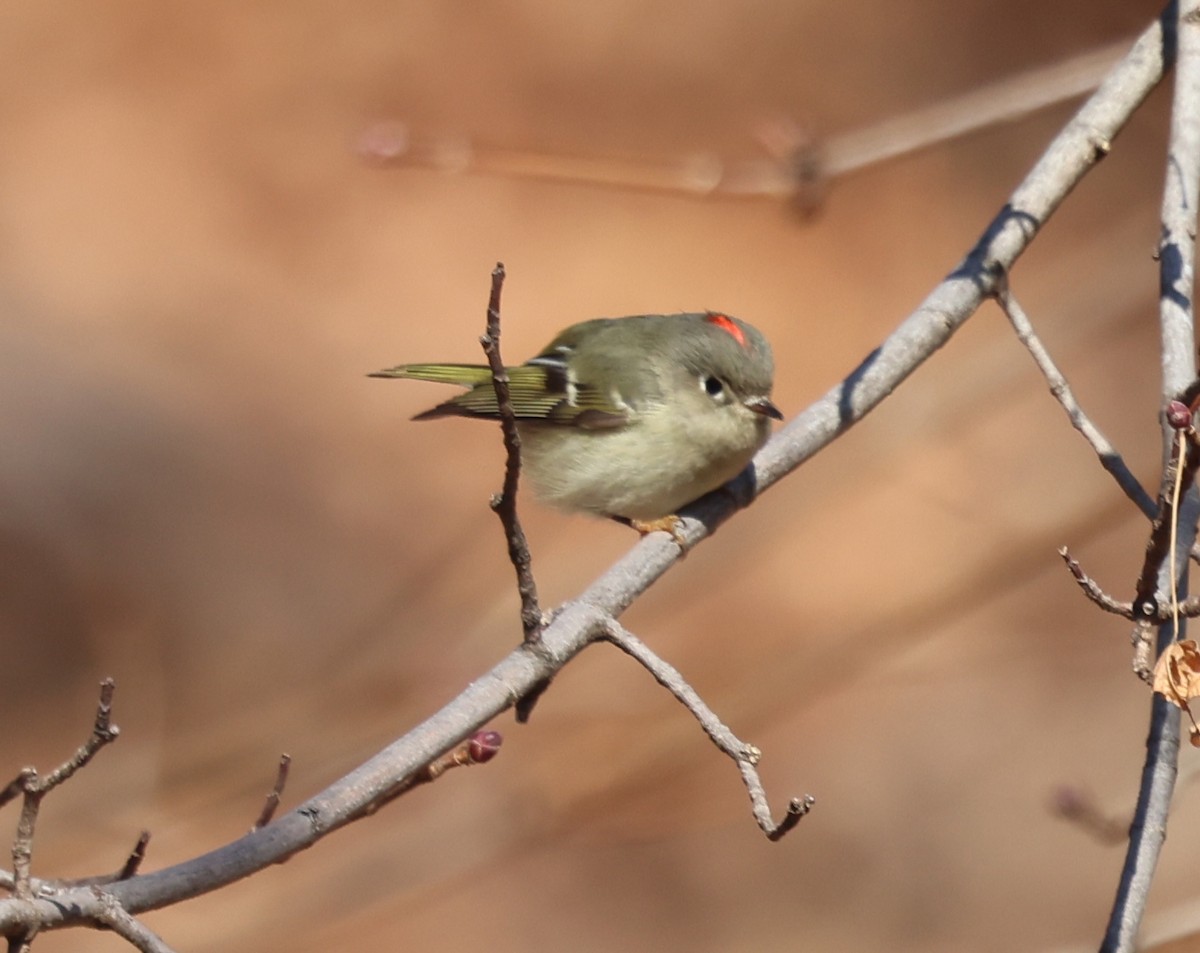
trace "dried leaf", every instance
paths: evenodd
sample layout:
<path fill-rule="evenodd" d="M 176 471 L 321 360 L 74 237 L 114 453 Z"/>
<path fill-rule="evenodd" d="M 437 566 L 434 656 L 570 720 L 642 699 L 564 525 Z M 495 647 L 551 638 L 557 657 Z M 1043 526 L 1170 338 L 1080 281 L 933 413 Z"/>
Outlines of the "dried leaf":
<path fill-rule="evenodd" d="M 1161 694 L 1171 703 L 1184 710 L 1188 709 L 1187 700 L 1200 696 L 1200 647 L 1194 639 L 1171 644 L 1160 656 L 1155 667 L 1152 685 L 1153 690 Z"/>

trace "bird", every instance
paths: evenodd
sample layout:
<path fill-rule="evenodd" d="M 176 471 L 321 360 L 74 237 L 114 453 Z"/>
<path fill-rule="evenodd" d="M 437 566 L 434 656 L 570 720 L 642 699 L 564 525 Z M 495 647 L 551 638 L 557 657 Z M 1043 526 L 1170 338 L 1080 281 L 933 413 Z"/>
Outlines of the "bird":
<path fill-rule="evenodd" d="M 708 311 L 591 319 L 567 327 L 529 361 L 506 369 L 521 446 L 521 465 L 539 499 L 562 510 L 616 519 L 645 534 L 660 529 L 671 533 L 681 545 L 678 511 L 686 504 L 736 478 L 770 435 L 771 421 L 784 419 L 771 398 L 775 368 L 769 341 L 751 324 L 721 312 Z M 489 366 L 479 364 L 407 363 L 367 375 L 455 384 L 467 390 L 415 416 L 414 421 L 458 416 L 499 421 L 500 411 Z"/>

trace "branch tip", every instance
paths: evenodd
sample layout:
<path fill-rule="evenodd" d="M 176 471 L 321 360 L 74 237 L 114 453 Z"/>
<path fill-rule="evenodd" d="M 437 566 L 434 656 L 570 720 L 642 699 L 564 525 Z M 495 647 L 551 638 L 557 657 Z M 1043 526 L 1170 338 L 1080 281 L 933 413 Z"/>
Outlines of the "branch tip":
<path fill-rule="evenodd" d="M 1132 621 L 1137 618 L 1137 609 L 1134 604 L 1119 601 L 1109 595 L 1083 571 L 1080 565 L 1070 554 L 1068 549 L 1064 545 L 1058 552 L 1072 576 L 1083 592 L 1091 601 L 1102 609 Z"/>
<path fill-rule="evenodd" d="M 273 787 L 266 797 L 262 809 L 250 831 L 254 831 L 266 826 L 272 819 L 279 806 L 282 794 L 288 779 L 291 757 L 288 753 L 282 753 L 279 758 L 276 777 Z"/>
<path fill-rule="evenodd" d="M 801 798 L 792 798 L 789 802 L 785 815 L 773 830 L 767 832 L 768 839 L 775 842 L 781 839 L 789 832 L 798 825 L 799 821 L 811 811 L 815 804 L 815 798 L 809 794 Z"/>

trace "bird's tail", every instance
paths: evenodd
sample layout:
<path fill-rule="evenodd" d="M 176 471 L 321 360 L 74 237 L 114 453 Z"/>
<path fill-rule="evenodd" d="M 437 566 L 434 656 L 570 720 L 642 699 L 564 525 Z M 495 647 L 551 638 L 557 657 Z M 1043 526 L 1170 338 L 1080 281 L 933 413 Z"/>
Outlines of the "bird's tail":
<path fill-rule="evenodd" d="M 482 365 L 452 364 L 431 364 L 406 364 L 374 372 L 367 376 L 375 378 L 404 378 L 452 384 L 467 388 L 471 388 L 491 380 L 492 375 L 489 367 Z"/>

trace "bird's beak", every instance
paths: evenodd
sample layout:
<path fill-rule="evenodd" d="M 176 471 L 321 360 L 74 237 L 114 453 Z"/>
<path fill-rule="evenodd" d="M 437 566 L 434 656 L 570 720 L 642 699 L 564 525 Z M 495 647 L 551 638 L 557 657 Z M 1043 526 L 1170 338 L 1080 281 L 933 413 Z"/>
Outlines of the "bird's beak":
<path fill-rule="evenodd" d="M 744 401 L 744 405 L 753 412 L 773 419 L 782 421 L 785 417 L 780 410 L 766 397 L 751 397 Z"/>

